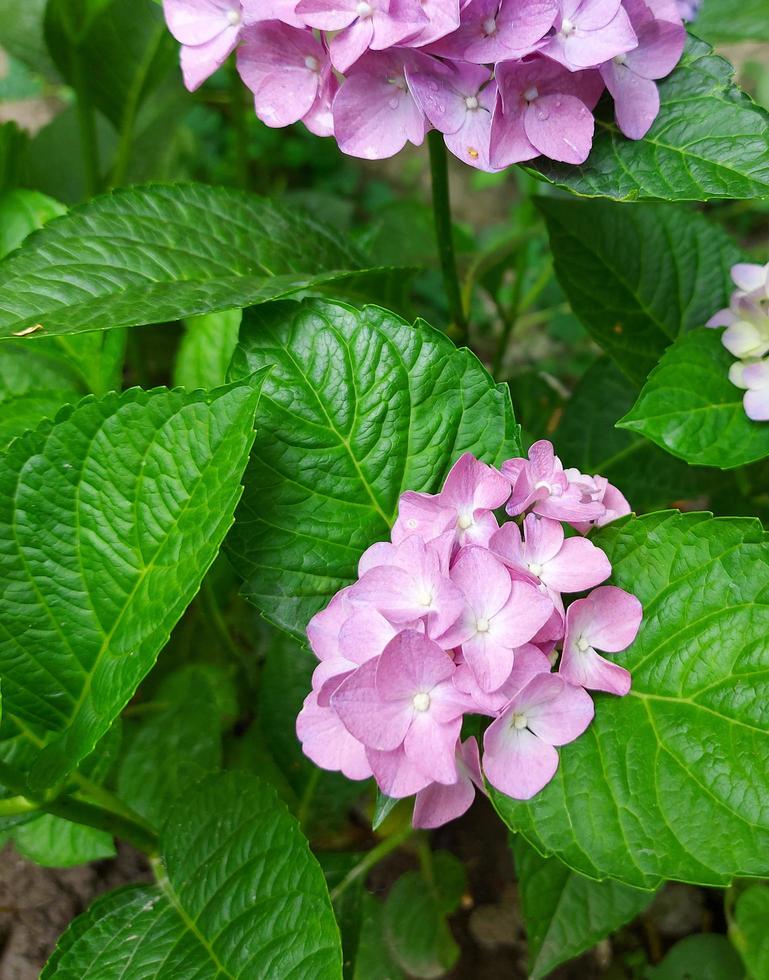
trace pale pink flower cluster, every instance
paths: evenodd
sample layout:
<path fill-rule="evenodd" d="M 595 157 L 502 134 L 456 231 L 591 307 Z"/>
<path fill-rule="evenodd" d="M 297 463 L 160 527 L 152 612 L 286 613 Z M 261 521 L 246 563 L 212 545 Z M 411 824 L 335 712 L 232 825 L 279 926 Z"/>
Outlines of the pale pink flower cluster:
<path fill-rule="evenodd" d="M 595 128 L 593 110 L 606 88 L 612 96 L 619 128 L 628 138 L 641 139 L 657 116 L 660 104 L 656 81 L 670 73 L 680 59 L 686 37 L 676 0 L 163 0 L 168 27 L 181 45 L 181 63 L 187 88 L 195 89 L 237 48 L 237 65 L 243 81 L 253 93 L 256 114 L 271 128 L 302 121 L 315 135 L 334 136 L 345 154 L 376 160 L 394 155 L 408 142 L 419 146 L 430 128 L 440 131 L 449 150 L 470 166 L 492 172 L 542 155 L 558 161 L 580 165 L 590 153 Z"/>
<path fill-rule="evenodd" d="M 340 771 L 353 780 L 374 777 L 382 793 L 395 799 L 415 795 L 414 826 L 435 827 L 464 813 L 485 781 L 513 798 L 528 799 L 544 787 L 558 769 L 558 747 L 579 737 L 593 718 L 593 702 L 586 689 L 625 695 L 630 687 L 630 673 L 598 652 L 617 653 L 633 642 L 641 621 L 641 605 L 635 597 L 613 586 L 600 586 L 612 572 L 606 554 L 584 536 L 589 530 L 630 512 L 624 496 L 603 478 L 563 468 L 549 441 L 533 444 L 527 458 L 511 459 L 497 469 L 466 453 L 456 462 L 438 495 L 404 492 L 390 541 L 373 544 L 360 558 L 358 581 L 339 592 L 308 624 L 308 640 L 320 662 L 314 673 L 312 688 L 297 719 L 297 732 L 305 753 L 321 768 Z M 460 738 L 464 716 L 477 715 L 492 719 L 483 736 L 483 759 L 476 737 Z M 590 593 L 564 606 L 564 593 Z M 503 507 L 513 519 L 499 525 L 497 514 Z M 566 536 L 563 521 L 579 533 Z"/>
<path fill-rule="evenodd" d="M 737 289 L 732 294 L 729 307 L 716 313 L 706 325 L 710 327 L 727 327 L 721 337 L 725 348 L 738 359 L 730 368 L 729 378 L 735 386 L 745 390 L 743 404 L 747 416 L 754 421 L 769 421 L 769 336 L 769 262 L 765 265 L 738 263 L 732 267 L 731 276 Z"/>

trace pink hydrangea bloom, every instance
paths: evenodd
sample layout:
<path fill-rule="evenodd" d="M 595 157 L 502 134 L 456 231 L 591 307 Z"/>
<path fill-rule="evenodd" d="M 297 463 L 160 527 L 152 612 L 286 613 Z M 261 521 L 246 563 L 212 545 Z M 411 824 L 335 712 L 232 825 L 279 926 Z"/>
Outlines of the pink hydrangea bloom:
<path fill-rule="evenodd" d="M 240 38 L 243 16 L 240 0 L 163 0 L 164 15 L 170 31 L 182 46 L 180 58 L 185 86 L 193 92 L 215 71 L 219 68 L 234 50 Z"/>
<path fill-rule="evenodd" d="M 620 0 L 561 0 L 560 9 L 555 20 L 555 33 L 542 48 L 543 53 L 573 71 L 597 66 L 636 47 L 637 39 L 629 18 Z"/>
<path fill-rule="evenodd" d="M 433 827 L 462 814 L 471 804 L 477 788 L 483 789 L 477 740 L 459 741 L 463 717 L 471 713 L 491 719 L 484 737 L 483 771 L 491 785 L 518 798 L 528 798 L 544 786 L 558 767 L 557 747 L 577 737 L 589 722 L 594 708 L 585 688 L 623 693 L 628 689 L 628 673 L 596 652 L 617 652 L 633 641 L 640 621 L 640 603 L 621 589 L 603 586 L 568 605 L 563 598 L 602 583 L 612 571 L 606 555 L 589 539 L 565 535 L 561 521 L 590 516 L 587 527 L 608 521 L 627 501 L 603 478 L 564 468 L 547 441 L 533 445 L 528 458 L 509 459 L 501 471 L 466 454 L 454 464 L 438 494 L 403 493 L 391 541 L 376 542 L 360 557 L 358 582 L 340 591 L 308 624 L 308 640 L 319 661 L 312 679 L 312 689 L 297 720 L 297 733 L 308 756 L 321 766 L 360 780 L 372 774 L 381 792 L 396 799 L 415 795 L 414 826 Z M 512 520 L 499 528 L 494 513 L 506 505 L 523 518 L 524 536 Z M 540 511 L 561 507 L 561 520 Z"/>
<path fill-rule="evenodd" d="M 748 418 L 754 421 L 769 421 L 769 358 L 750 362 L 737 362 L 730 368 L 729 377 L 734 385 L 746 390 L 743 400 L 743 405 Z"/>
<path fill-rule="evenodd" d="M 253 93 L 256 115 L 269 127 L 282 127 L 303 119 L 309 129 L 317 135 L 326 136 L 333 134 L 331 105 L 338 86 L 325 47 L 309 30 L 293 28 L 277 21 L 267 21 L 247 28 L 237 55 L 238 70 L 244 82 Z"/>
<path fill-rule="evenodd" d="M 491 163 L 496 168 L 531 159 L 541 154 L 555 160 L 572 163 L 583 163 L 591 150 L 594 129 L 593 110 L 604 87 L 599 74 L 594 71 L 570 71 L 548 58 L 536 57 L 523 62 L 507 62 L 498 66 L 497 74 L 500 96 L 493 122 L 491 138 Z"/>
<path fill-rule="evenodd" d="M 432 46 L 431 52 L 459 62 L 469 62 L 477 64 L 492 64 L 505 61 L 511 58 L 521 58 L 536 48 L 553 25 L 558 9 L 557 0 L 469 0 L 462 9 L 461 23 L 457 30 Z"/>
<path fill-rule="evenodd" d="M 573 686 L 556 674 L 542 673 L 534 677 L 513 698 L 497 719 L 489 726 L 484 735 L 483 771 L 491 784 L 500 791 L 516 799 L 529 799 L 542 789 L 555 774 L 559 759 L 556 747 L 574 740 L 587 728 L 594 714 L 593 702 L 583 689 Z"/>
<path fill-rule="evenodd" d="M 482 793 L 486 793 L 481 772 L 479 748 L 475 738 L 469 738 L 463 743 L 458 743 L 456 751 L 457 781 L 448 785 L 435 781 L 416 793 L 412 824 L 415 828 L 432 829 L 457 818 L 466 812 L 474 800 L 476 786 Z"/>
<path fill-rule="evenodd" d="M 671 72 L 680 59 L 687 34 L 682 25 L 657 19 L 643 0 L 623 0 L 638 40 L 638 47 L 614 57 L 601 66 L 601 75 L 614 100 L 617 123 L 624 134 L 633 139 L 640 139 L 646 134 L 659 111 L 660 103 L 658 91 L 654 80 L 662 78 Z"/>
<path fill-rule="evenodd" d="M 614 653 L 626 649 L 634 640 L 639 628 L 642 616 L 641 604 L 636 597 L 612 586 L 604 586 L 594 590 L 588 597 L 574 601 L 566 612 L 566 630 L 559 672 L 570 683 L 623 696 L 630 689 L 631 677 L 626 669 L 601 657 L 595 650 Z"/>

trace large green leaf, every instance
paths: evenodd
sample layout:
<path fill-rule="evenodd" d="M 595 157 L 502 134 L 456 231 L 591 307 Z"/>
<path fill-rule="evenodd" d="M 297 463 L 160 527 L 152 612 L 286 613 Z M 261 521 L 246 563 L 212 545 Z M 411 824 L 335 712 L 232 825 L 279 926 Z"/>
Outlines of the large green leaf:
<path fill-rule="evenodd" d="M 64 0 L 48 0 L 45 16 L 45 35 L 49 50 L 62 76 L 76 88 L 82 83 L 92 103 L 120 130 L 132 125 L 142 101 L 175 65 L 177 58 L 177 46 L 166 27 L 160 6 L 151 0 Z"/>
<path fill-rule="evenodd" d="M 43 328 L 30 336 L 29 341 L 45 336 L 173 320 L 195 314 L 249 305 L 305 288 L 308 283 L 333 281 L 364 265 L 362 256 L 346 244 L 334 231 L 301 212 L 294 212 L 247 193 L 193 184 L 153 185 L 118 190 L 74 209 L 29 238 L 22 248 L 0 265 L 0 339 L 41 323 Z"/>
<path fill-rule="evenodd" d="M 740 953 L 751 977 L 755 980 L 764 980 L 769 974 L 769 888 L 765 885 L 753 885 L 739 895 L 734 910 L 734 915 L 729 931 L 732 941 Z"/>
<path fill-rule="evenodd" d="M 769 35 L 769 7 L 764 0 L 708 0 L 707 4 L 703 2 L 692 26 L 696 34 L 712 44 L 721 44 L 752 40 L 765 43 Z"/>
<path fill-rule="evenodd" d="M 638 595 L 645 615 L 635 644 L 614 658 L 632 671 L 632 690 L 626 698 L 596 695 L 596 719 L 584 735 L 561 750 L 561 764 L 553 781 L 527 804 L 493 793 L 494 806 L 512 829 L 520 831 L 541 853 L 551 853 L 578 872 L 597 879 L 610 877 L 638 887 L 654 887 L 664 878 L 719 886 L 734 877 L 769 875 L 769 813 L 764 803 L 769 795 L 769 586 L 769 543 L 759 522 L 753 519 L 712 519 L 709 515 L 668 512 L 620 521 L 601 530 L 594 540 L 605 550 L 613 566 L 612 582 Z"/>
<path fill-rule="evenodd" d="M 311 301 L 274 304 L 246 312 L 231 372 L 235 379 L 270 364 L 275 365 L 265 385 L 259 414 L 257 439 L 245 482 L 247 488 L 229 544 L 231 557 L 245 580 L 244 593 L 275 623 L 301 636 L 310 617 L 340 588 L 355 578 L 358 559 L 368 545 L 389 535 L 400 493 L 405 490 L 437 491 L 449 467 L 463 451 L 471 451 L 488 462 L 518 454 L 519 445 L 506 386 L 497 387 L 478 360 L 468 350 L 459 350 L 442 334 L 420 321 L 412 325 L 381 309 L 369 306 L 360 311 L 338 304 Z"/>
<path fill-rule="evenodd" d="M 59 782 L 93 748 L 149 671 L 172 628 L 198 588 L 231 523 L 250 446 L 262 375 L 208 394 L 136 389 L 100 400 L 89 399 L 13 443 L 0 460 L 0 549 L 3 555 L 5 587 L 0 616 L 0 671 L 3 677 L 4 712 L 0 744 L 3 759 L 27 771 L 33 790 Z"/>
<path fill-rule="evenodd" d="M 548 976 L 556 966 L 581 954 L 639 914 L 652 901 L 653 893 L 612 881 L 597 882 L 577 873 L 555 858 L 542 856 L 518 835 L 512 840 L 519 891 L 528 939 L 530 977 L 535 980 Z"/>
<path fill-rule="evenodd" d="M 727 488 L 729 477 L 717 471 L 687 465 L 663 451 L 641 435 L 616 427 L 616 422 L 630 410 L 638 394 L 638 389 L 629 382 L 616 365 L 605 357 L 597 360 L 582 377 L 564 406 L 559 424 L 551 437 L 562 459 L 584 472 L 603 475 L 626 495 L 634 511 L 641 512 L 672 506 L 675 502 L 702 497 Z"/>
<path fill-rule="evenodd" d="M 650 204 L 629 206 L 605 202 L 542 198 L 537 202 L 546 219 L 556 274 L 576 315 L 595 339 L 631 379 L 642 383 L 669 344 L 681 333 L 702 326 L 717 309 L 727 306 L 732 287 L 729 277 L 730 266 L 741 260 L 741 253 L 724 232 L 697 212 L 672 205 Z"/>
<path fill-rule="evenodd" d="M 592 153 L 582 166 L 560 164 L 540 158 L 536 173 L 549 181 L 576 194 L 591 197 L 606 197 L 622 201 L 645 199 L 684 200 L 769 198 L 769 115 L 732 84 L 734 70 L 728 62 L 712 53 L 712 47 L 691 36 L 680 64 L 669 77 L 658 84 L 661 104 L 659 115 L 644 139 L 634 141 L 623 136 L 613 120 L 613 108 L 608 100 L 598 119 Z"/>
<path fill-rule="evenodd" d="M 744 392 L 729 381 L 728 371 L 735 358 L 721 345 L 721 330 L 702 329 L 680 337 L 665 354 L 642 389 L 634 406 L 619 424 L 623 428 L 639 433 L 688 463 L 729 469 L 769 457 L 769 425 L 752 421 L 746 415 L 742 401 Z"/>
<path fill-rule="evenodd" d="M 140 977 L 144 980 L 253 980 L 258 977 L 286 980 L 341 980 L 340 940 L 323 875 L 296 823 L 266 784 L 239 772 L 206 778 L 172 809 L 161 838 L 162 865 L 158 866 L 159 886 L 134 886 L 104 895 L 70 926 L 41 975 L 41 980 L 114 980 Z"/>
<path fill-rule="evenodd" d="M 17 189 L 0 195 L 0 259 L 17 248 L 32 230 L 41 228 L 47 221 L 66 212 L 66 208 L 57 201 L 36 191 Z"/>
<path fill-rule="evenodd" d="M 4 50 L 36 71 L 40 71 L 50 78 L 57 75 L 46 48 L 43 32 L 43 19 L 47 0 L 24 0 L 20 3 L 16 0 L 0 0 L 0 33 Z"/>
<path fill-rule="evenodd" d="M 688 936 L 676 943 L 658 966 L 647 968 L 644 980 L 745 980 L 742 965 L 737 954 L 725 936 L 711 933 Z"/>
<path fill-rule="evenodd" d="M 223 311 L 190 318 L 185 321 L 185 333 L 180 344 L 174 369 L 174 382 L 189 389 L 200 388 L 211 388 L 224 383 L 229 365 L 237 343 L 242 311 L 237 309 Z"/>

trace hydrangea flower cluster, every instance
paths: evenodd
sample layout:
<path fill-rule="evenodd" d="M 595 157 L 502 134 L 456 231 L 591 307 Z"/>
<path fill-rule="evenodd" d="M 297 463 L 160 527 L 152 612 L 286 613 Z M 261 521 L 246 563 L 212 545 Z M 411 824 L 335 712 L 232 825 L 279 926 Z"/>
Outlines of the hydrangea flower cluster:
<path fill-rule="evenodd" d="M 490 172 L 543 155 L 557 161 L 579 165 L 590 153 L 594 130 L 593 110 L 606 87 L 614 100 L 618 125 L 626 136 L 639 140 L 648 130 L 660 109 L 656 81 L 670 73 L 680 59 L 686 37 L 676 0 L 163 0 L 167 24 L 181 47 L 181 64 L 187 88 L 195 89 L 237 48 L 237 65 L 243 81 L 253 93 L 256 113 L 267 126 L 282 127 L 301 120 L 315 135 L 334 136 L 345 154 L 377 160 L 396 154 L 408 142 L 421 145 L 429 128 L 439 130 L 452 154 L 472 166 Z"/>
<path fill-rule="evenodd" d="M 716 313 L 706 325 L 710 327 L 727 327 L 722 336 L 722 342 L 726 349 L 738 359 L 730 368 L 729 377 L 734 385 L 746 391 L 743 400 L 745 412 L 750 419 L 757 421 L 769 421 L 769 356 L 769 296 L 769 263 L 763 266 L 755 264 L 739 263 L 731 268 L 731 277 L 737 288 L 731 297 L 730 306 Z"/>
<path fill-rule="evenodd" d="M 631 684 L 628 671 L 600 654 L 623 651 L 635 637 L 643 614 L 638 599 L 616 587 L 601 585 L 612 572 L 606 554 L 583 535 L 631 510 L 622 494 L 605 479 L 563 468 L 549 441 L 533 444 L 527 458 L 511 459 L 497 469 L 466 453 L 455 463 L 438 495 L 404 492 L 389 542 L 374 543 L 360 558 L 358 581 L 340 591 L 308 624 L 308 640 L 320 663 L 296 725 L 305 754 L 322 768 L 340 771 L 353 780 L 374 777 L 381 791 L 392 799 L 416 796 L 412 823 L 419 827 L 436 827 L 464 813 L 485 781 L 513 798 L 529 799 L 548 783 L 560 762 L 557 747 L 578 738 L 595 713 L 588 689 L 626 695 Z M 483 735 L 483 758 L 476 737 L 460 737 L 466 714 L 492 719 Z M 563 594 L 591 591 L 564 608 Z M 504 507 L 513 520 L 499 524 L 495 512 Z M 565 535 L 564 522 L 581 533 Z"/>

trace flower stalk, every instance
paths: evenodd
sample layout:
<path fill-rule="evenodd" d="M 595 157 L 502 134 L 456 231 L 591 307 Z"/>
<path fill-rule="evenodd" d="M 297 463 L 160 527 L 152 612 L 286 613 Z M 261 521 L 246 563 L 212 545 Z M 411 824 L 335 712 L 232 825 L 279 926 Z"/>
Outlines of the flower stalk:
<path fill-rule="evenodd" d="M 442 134 L 433 129 L 428 134 L 432 188 L 433 212 L 438 252 L 452 328 L 450 332 L 459 344 L 468 344 L 468 329 L 457 269 L 452 226 L 447 156 Z"/>

